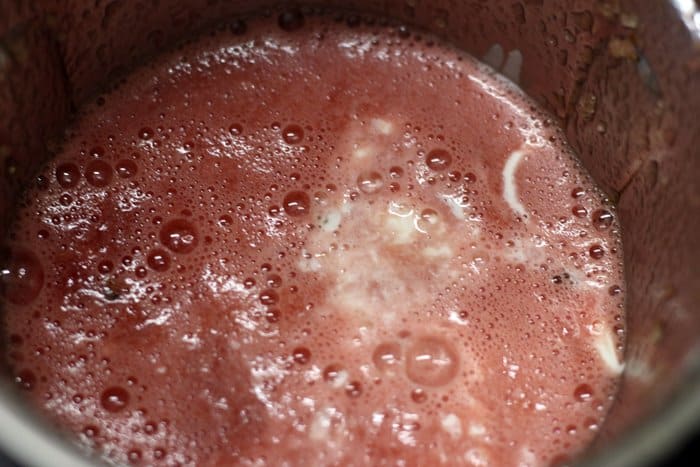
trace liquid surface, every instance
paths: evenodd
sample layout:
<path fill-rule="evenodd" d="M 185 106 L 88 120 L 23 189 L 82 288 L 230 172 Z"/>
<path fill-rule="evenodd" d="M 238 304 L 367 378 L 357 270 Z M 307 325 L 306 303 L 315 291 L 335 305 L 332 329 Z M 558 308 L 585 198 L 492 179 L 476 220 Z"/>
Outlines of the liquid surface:
<path fill-rule="evenodd" d="M 405 29 L 284 14 L 274 20 L 254 20 L 196 41 L 152 62 L 82 111 L 56 156 L 27 194 L 7 242 L 10 258 L 2 272 L 6 357 L 27 397 L 61 426 L 112 461 L 148 465 L 406 465 L 535 466 L 561 463 L 588 445 L 606 415 L 620 371 L 623 336 L 621 248 L 614 214 L 549 119 L 519 90 L 468 56 Z"/>

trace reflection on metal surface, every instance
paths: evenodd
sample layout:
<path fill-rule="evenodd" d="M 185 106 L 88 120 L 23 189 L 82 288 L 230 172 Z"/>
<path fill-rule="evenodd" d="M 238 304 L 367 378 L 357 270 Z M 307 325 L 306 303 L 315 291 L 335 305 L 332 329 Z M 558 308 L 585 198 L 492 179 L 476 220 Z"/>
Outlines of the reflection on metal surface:
<path fill-rule="evenodd" d="M 696 43 L 700 43 L 700 10 L 695 0 L 671 0 L 671 2 L 680 14 L 681 18 L 682 19 L 693 38 Z"/>

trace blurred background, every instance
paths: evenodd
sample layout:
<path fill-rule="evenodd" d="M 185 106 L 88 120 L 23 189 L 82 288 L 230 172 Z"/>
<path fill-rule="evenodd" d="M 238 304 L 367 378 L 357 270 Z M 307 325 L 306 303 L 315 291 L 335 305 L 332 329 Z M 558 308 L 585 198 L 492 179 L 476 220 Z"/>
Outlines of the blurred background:
<path fill-rule="evenodd" d="M 655 464 L 658 467 L 687 467 L 700 465 L 700 432 L 697 435 L 689 440 L 674 453 L 662 461 Z M 8 458 L 0 452 L 0 467 L 26 467 L 15 462 Z"/>

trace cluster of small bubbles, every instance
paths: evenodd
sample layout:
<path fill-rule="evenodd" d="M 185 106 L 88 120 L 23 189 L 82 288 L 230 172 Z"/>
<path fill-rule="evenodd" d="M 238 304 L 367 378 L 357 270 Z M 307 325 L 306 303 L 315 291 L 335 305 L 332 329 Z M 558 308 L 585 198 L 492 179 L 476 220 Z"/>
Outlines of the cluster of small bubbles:
<path fill-rule="evenodd" d="M 117 134 L 131 135 L 120 149 L 119 138 L 103 138 L 103 147 L 82 142 L 83 163 L 76 165 L 61 158 L 54 174 L 37 178 L 35 191 L 47 190 L 58 213 L 44 216 L 42 227 L 26 230 L 32 238 L 51 238 L 35 250 L 43 265 L 65 263 L 65 285 L 49 274 L 53 291 L 69 289 L 64 302 L 81 312 L 69 317 L 36 310 L 33 322 L 46 316 L 53 327 L 105 327 L 85 333 L 89 351 L 76 351 L 68 357 L 71 371 L 81 372 L 89 359 L 100 360 L 90 372 L 86 385 L 95 384 L 97 400 L 106 415 L 81 431 L 95 447 L 111 436 L 111 427 L 127 419 L 144 417 L 132 427 L 157 441 L 178 431 L 165 429 L 144 393 L 151 377 L 144 373 L 120 387 L 118 374 L 129 361 L 116 354 L 101 361 L 102 346 L 121 345 L 145 361 L 149 348 L 148 339 L 132 339 L 129 330 L 147 325 L 156 350 L 161 352 L 167 389 L 149 388 L 151 397 L 161 390 L 163 408 L 176 407 L 167 395 L 180 384 L 198 386 L 200 380 L 176 382 L 177 364 L 167 354 L 168 344 L 157 337 L 187 325 L 182 344 L 209 351 L 213 337 L 199 329 L 199 303 L 205 303 L 204 323 L 220 334 L 230 333 L 232 308 L 252 331 L 236 341 L 263 360 L 282 359 L 283 371 L 298 372 L 311 388 L 361 410 L 389 394 L 406 409 L 428 416 L 445 414 L 462 400 L 459 394 L 465 380 L 477 373 L 484 357 L 495 347 L 518 351 L 539 339 L 537 333 L 553 333 L 579 319 L 577 311 L 567 310 L 551 319 L 545 312 L 522 311 L 528 322 L 520 336 L 505 330 L 511 318 L 498 307 L 522 291 L 545 303 L 584 296 L 573 268 L 595 267 L 589 278 L 606 269 L 619 244 L 589 228 L 584 239 L 551 246 L 542 265 L 515 259 L 530 240 L 490 221 L 498 205 L 490 199 L 492 168 L 457 137 L 451 144 L 454 129 L 421 120 L 422 109 L 397 142 L 364 161 L 347 154 L 343 133 L 330 118 L 319 123 L 299 109 L 285 110 L 283 103 L 266 115 L 269 100 L 251 115 L 228 104 L 233 113 L 216 116 L 217 96 L 205 101 L 194 91 L 185 93 L 192 120 L 179 124 L 171 116 L 128 123 Z M 352 198 L 357 213 L 367 206 L 386 206 L 385 200 L 407 200 L 420 241 L 439 242 L 446 230 L 450 240 L 463 238 L 458 222 L 481 226 L 481 238 L 456 250 L 424 249 L 425 255 L 449 255 L 419 265 L 435 297 L 424 309 L 407 311 L 397 305 L 405 331 L 382 330 L 363 352 L 337 352 L 345 327 L 321 323 L 329 311 L 320 294 L 327 288 L 325 273 L 299 272 L 299 257 L 315 248 L 316 219 Z M 558 170 L 570 182 L 585 185 L 569 191 L 544 178 L 535 179 L 544 201 L 557 189 L 563 190 L 564 208 L 553 214 L 537 200 L 527 204 L 533 219 L 546 216 L 553 230 L 586 226 L 580 219 L 589 219 L 598 232 L 612 227 L 613 215 L 595 202 L 599 194 L 571 172 Z M 594 412 L 597 403 L 591 385 L 599 392 L 595 363 L 591 358 L 576 381 L 563 383 L 571 407 Z M 139 446 L 126 439 L 118 442 L 119 460 L 138 464 L 180 455 L 176 444 L 170 454 L 156 444 Z M 329 259 L 356 248 L 355 235 L 365 235 L 344 218 L 328 249 Z M 73 262 L 72 251 L 83 247 L 72 239 L 77 223 L 89 219 L 95 232 L 89 260 Z M 317 19 L 294 8 L 270 19 L 285 31 L 296 31 Z M 600 418 L 573 425 L 568 418 L 557 422 L 558 431 L 573 437 L 597 428 Z M 387 42 L 375 31 L 371 46 L 397 44 L 396 36 L 431 44 L 402 25 Z M 99 318 L 87 300 L 77 300 L 74 291 L 93 286 L 101 295 Z M 17 384 L 38 394 L 45 381 L 23 371 L 14 374 Z M 238 304 L 218 303 L 215 289 L 228 290 L 226 299 L 238 294 L 251 309 L 238 312 Z M 89 410 L 93 399 L 70 388 L 69 396 L 80 411 Z M 104 199 L 68 190 L 79 185 L 87 190 L 115 185 Z M 156 326 L 158 308 L 176 309 L 180 305 L 183 313 Z M 38 345 L 35 358 L 58 360 L 62 350 Z M 395 422 L 396 431 L 411 432 L 422 428 L 414 419 Z M 237 19 L 226 24 L 233 34 L 245 34 L 249 23 Z M 0 293 L 8 297 L 12 268 L 3 268 Z M 212 454 L 219 446 L 200 450 L 206 435 L 196 434 L 192 452 Z M 440 266 L 462 264 L 454 276 L 442 283 Z M 356 28 L 365 24 L 365 17 L 346 14 L 339 19 Z M 623 293 L 616 278 L 601 290 L 613 297 Z M 443 334 L 430 320 L 442 322 L 448 311 L 452 326 Z M 379 270 L 393 262 L 392 252 L 380 251 Z M 476 269 L 489 267 L 490 284 L 480 284 Z M 537 357 L 539 375 L 550 371 L 547 357 Z M 276 34 L 282 41 L 303 39 L 302 32 Z M 370 131 L 381 145 L 395 137 Z M 196 100 L 207 105 L 208 116 L 197 115 Z M 53 303 L 46 308 L 59 309 L 62 297 L 51 292 Z M 594 322 L 596 332 L 604 330 L 609 323 L 602 318 Z M 509 137 L 516 138 L 520 122 L 511 123 Z M 413 277 L 413 263 L 396 274 Z M 564 350 L 557 345 L 551 349 L 553 363 Z M 285 381 L 279 386 L 293 396 L 295 389 Z M 257 419 L 246 410 L 239 412 L 245 421 Z M 527 363 L 521 362 L 520 378 L 527 378 Z M 579 318 L 590 324 L 591 311 L 587 310 Z M 225 89 L 226 99 L 239 99 L 235 92 Z M 465 206 L 461 218 L 452 198 Z M 497 397 L 498 385 L 483 384 Z M 612 329 L 620 337 L 625 331 L 619 323 Z M 222 383 L 238 377 L 225 371 Z M 559 444 L 542 459 L 566 448 Z M 435 62 L 428 73 L 445 67 Z M 245 56 L 238 45 L 235 60 Z M 136 131 L 144 121 L 154 124 Z M 507 257 L 498 250 L 508 245 Z M 29 366 L 17 358 L 20 369 Z M 140 156 L 132 151 L 143 146 Z"/>

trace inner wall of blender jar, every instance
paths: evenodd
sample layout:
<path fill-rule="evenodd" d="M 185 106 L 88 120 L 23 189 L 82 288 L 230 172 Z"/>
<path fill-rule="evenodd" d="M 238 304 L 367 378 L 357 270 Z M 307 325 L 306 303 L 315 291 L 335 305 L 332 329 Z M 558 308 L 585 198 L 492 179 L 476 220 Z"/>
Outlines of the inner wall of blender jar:
<path fill-rule="evenodd" d="M 699 249 L 695 238 L 700 230 L 700 216 L 691 215 L 700 205 L 700 189 L 695 179 L 700 172 L 700 160 L 691 152 L 700 145 L 700 126 L 693 114 L 700 106 L 700 94 L 686 91 L 700 88 L 700 56 L 671 2 L 573 0 L 563 9 L 561 2 L 542 0 L 511 1 L 334 0 L 323 3 L 324 8 L 337 7 L 389 17 L 438 34 L 518 80 L 522 88 L 560 118 L 572 144 L 593 176 L 616 202 L 623 227 L 626 266 L 628 329 L 625 373 L 620 392 L 597 445 L 603 446 L 661 405 L 692 374 L 698 374 L 700 314 L 692 312 L 700 299 Z M 270 1 L 163 0 L 159 2 L 65 0 L 57 2 L 16 2 L 0 0 L 0 151 L 0 219 L 5 227 L 12 214 L 12 202 L 47 156 L 74 108 L 103 86 L 119 77 L 140 61 L 183 38 L 238 15 L 279 5 Z"/>

